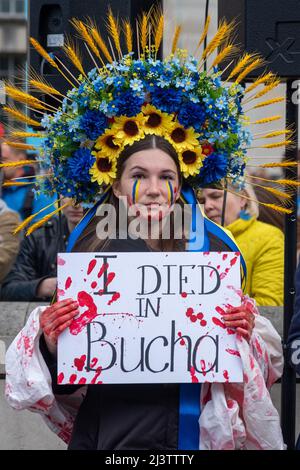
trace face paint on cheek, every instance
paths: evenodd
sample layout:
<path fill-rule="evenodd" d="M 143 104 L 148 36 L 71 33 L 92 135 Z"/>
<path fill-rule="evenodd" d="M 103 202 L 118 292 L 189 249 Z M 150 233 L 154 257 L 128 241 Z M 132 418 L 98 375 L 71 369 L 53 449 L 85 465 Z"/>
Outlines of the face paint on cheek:
<path fill-rule="evenodd" d="M 168 202 L 170 206 L 172 206 L 174 202 L 174 193 L 172 185 L 170 181 L 166 181 L 167 188 L 168 194 Z"/>
<path fill-rule="evenodd" d="M 135 180 L 134 185 L 133 183 L 132 194 L 132 204 L 133 204 L 137 203 L 138 199 L 138 193 L 140 185 L 140 181 L 142 180 Z"/>

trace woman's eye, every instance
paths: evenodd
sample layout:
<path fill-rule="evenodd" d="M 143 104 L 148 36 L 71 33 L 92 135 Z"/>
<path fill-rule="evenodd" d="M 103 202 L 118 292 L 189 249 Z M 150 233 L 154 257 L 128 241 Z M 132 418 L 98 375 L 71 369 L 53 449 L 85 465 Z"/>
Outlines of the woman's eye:
<path fill-rule="evenodd" d="M 170 180 L 170 181 L 174 180 L 174 177 L 171 175 L 164 175 L 163 174 L 162 179 L 166 180 Z"/>
<path fill-rule="evenodd" d="M 136 179 L 140 179 L 144 178 L 144 175 L 142 174 L 137 174 L 133 175 L 133 178 Z"/>

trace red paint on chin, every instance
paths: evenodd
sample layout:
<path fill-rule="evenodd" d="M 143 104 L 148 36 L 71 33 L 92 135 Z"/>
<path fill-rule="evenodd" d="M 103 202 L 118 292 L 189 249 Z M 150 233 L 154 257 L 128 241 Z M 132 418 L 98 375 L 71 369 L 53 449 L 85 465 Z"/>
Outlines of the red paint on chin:
<path fill-rule="evenodd" d="M 97 262 L 97 261 L 98 260 L 94 259 L 92 260 L 91 260 L 88 266 L 87 273 L 88 276 L 93 270 L 94 269 Z"/>
<path fill-rule="evenodd" d="M 57 383 L 60 384 L 62 383 L 64 378 L 64 374 L 62 372 L 58 375 L 57 379 Z"/>
<path fill-rule="evenodd" d="M 69 289 L 70 285 L 71 287 L 72 281 L 72 280 L 70 276 L 69 276 L 66 281 L 65 284 L 65 290 Z"/>
<path fill-rule="evenodd" d="M 69 328 L 71 334 L 76 335 L 80 333 L 88 323 L 90 323 L 97 315 L 97 308 L 94 302 L 92 297 L 88 293 L 84 291 L 79 291 L 77 298 L 78 302 L 81 307 L 86 306 L 88 307 L 86 311 L 77 318 L 73 320 Z"/>
<path fill-rule="evenodd" d="M 120 293 L 116 292 L 117 293 L 114 293 L 112 297 L 108 303 L 108 305 L 112 305 L 110 304 L 112 303 L 120 298 Z"/>
<path fill-rule="evenodd" d="M 222 321 L 215 317 L 213 317 L 212 320 L 215 325 L 219 326 L 224 329 L 226 329 L 226 327 L 224 323 Z"/>
<path fill-rule="evenodd" d="M 77 369 L 78 371 L 82 371 L 84 367 L 86 358 L 86 355 L 83 355 L 79 358 L 75 358 L 74 361 L 74 365 Z"/>
<path fill-rule="evenodd" d="M 232 355 L 236 356 L 241 357 L 239 351 L 231 349 L 227 348 L 229 349 L 224 350 L 227 352 Z"/>

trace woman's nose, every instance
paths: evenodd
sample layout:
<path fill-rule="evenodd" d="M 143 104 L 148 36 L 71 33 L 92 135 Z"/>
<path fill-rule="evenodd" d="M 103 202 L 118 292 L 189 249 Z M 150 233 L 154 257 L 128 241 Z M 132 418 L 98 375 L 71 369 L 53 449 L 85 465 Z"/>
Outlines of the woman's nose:
<path fill-rule="evenodd" d="M 157 178 L 154 177 L 149 180 L 149 183 L 147 189 L 147 194 L 150 195 L 159 195 L 161 191 L 160 182 Z"/>

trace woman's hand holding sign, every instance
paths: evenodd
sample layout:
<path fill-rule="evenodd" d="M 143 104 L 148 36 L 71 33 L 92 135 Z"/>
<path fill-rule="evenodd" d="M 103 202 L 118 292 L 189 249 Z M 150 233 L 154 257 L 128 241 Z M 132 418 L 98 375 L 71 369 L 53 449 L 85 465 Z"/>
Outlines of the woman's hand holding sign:
<path fill-rule="evenodd" d="M 226 310 L 226 316 L 222 317 L 224 323 L 227 328 L 236 328 L 236 332 L 239 334 L 249 342 L 251 338 L 252 333 L 255 323 L 255 315 L 253 312 L 253 304 L 245 300 L 240 307 L 233 307 Z"/>
<path fill-rule="evenodd" d="M 45 339 L 48 349 L 51 354 L 56 355 L 57 347 L 57 341 L 59 334 L 65 330 L 72 322 L 74 317 L 79 313 L 78 309 L 79 305 L 77 301 L 73 301 L 73 299 L 67 299 L 60 301 L 56 302 L 52 305 L 46 308 L 43 312 L 40 319 L 40 323 Z"/>

